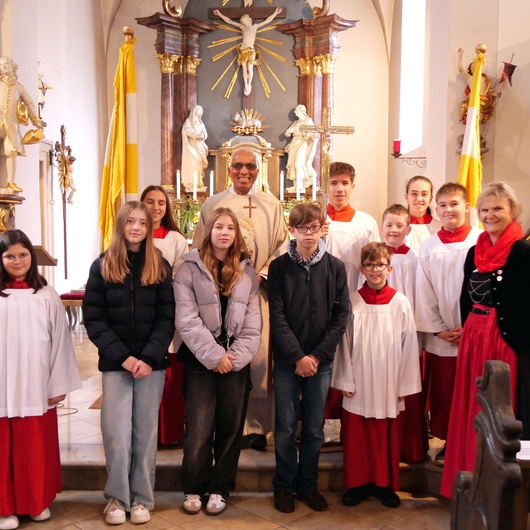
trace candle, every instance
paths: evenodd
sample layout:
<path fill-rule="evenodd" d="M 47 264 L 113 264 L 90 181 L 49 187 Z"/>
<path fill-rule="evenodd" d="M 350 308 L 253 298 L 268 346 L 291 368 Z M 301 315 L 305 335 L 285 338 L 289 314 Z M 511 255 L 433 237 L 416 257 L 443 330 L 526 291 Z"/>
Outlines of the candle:
<path fill-rule="evenodd" d="M 284 180 L 285 176 L 284 175 L 284 171 L 281 171 L 280 174 L 280 187 L 279 191 L 280 201 L 284 201 L 284 184 L 285 184 Z"/>
<path fill-rule="evenodd" d="M 300 199 L 300 183 L 298 177 L 299 176 L 294 177 L 296 178 L 295 184 L 296 188 L 296 200 L 299 201 Z"/>
<path fill-rule="evenodd" d="M 195 202 L 197 199 L 197 172 L 198 171 L 194 170 L 193 175 L 193 193 L 192 197 Z"/>
<path fill-rule="evenodd" d="M 396 154 L 400 154 L 401 152 L 401 141 L 398 139 L 394 139 L 393 142 L 393 153 Z"/>
<path fill-rule="evenodd" d="M 210 196 L 212 196 L 213 195 L 215 190 L 214 189 L 214 174 L 213 170 L 211 171 L 210 172 Z"/>
<path fill-rule="evenodd" d="M 176 173 L 176 196 L 177 200 L 180 200 L 181 198 L 181 181 L 180 170 L 177 170 Z"/>
<path fill-rule="evenodd" d="M 313 177 L 312 196 L 312 201 L 315 202 L 316 202 L 317 189 L 317 180 L 316 173 L 315 171 Z"/>

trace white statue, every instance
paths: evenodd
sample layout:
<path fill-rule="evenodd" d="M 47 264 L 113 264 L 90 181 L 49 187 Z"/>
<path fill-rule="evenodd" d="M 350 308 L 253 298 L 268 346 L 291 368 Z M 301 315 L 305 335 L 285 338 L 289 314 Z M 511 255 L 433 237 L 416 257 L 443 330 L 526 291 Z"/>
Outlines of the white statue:
<path fill-rule="evenodd" d="M 8 189 L 12 192 L 19 192 L 23 191 L 14 182 L 17 156 L 25 156 L 26 154 L 19 127 L 20 123 L 27 124 L 27 116 L 36 127 L 41 139 L 45 136 L 41 134 L 43 126 L 38 116 L 34 102 L 25 89 L 17 80 L 18 65 L 10 58 L 5 56 L 0 58 L 0 113 L 2 117 L 0 123 L 0 145 L 3 144 L 3 149 L 0 149 L 0 176 L 3 182 L 4 174 Z"/>
<path fill-rule="evenodd" d="M 287 145 L 285 149 L 288 154 L 287 169 L 286 179 L 290 180 L 294 182 L 294 186 L 287 188 L 287 192 L 293 193 L 297 191 L 297 187 L 301 191 L 306 189 L 312 185 L 316 176 L 316 172 L 312 165 L 316 151 L 318 140 L 318 133 L 305 133 L 300 130 L 300 126 L 313 126 L 314 122 L 308 115 L 305 105 L 298 105 L 294 111 L 297 118 L 284 133 L 286 137 L 292 136 L 291 142 Z"/>
<path fill-rule="evenodd" d="M 278 7 L 273 14 L 263 21 L 259 23 L 254 24 L 250 16 L 245 14 L 241 17 L 239 23 L 225 16 L 218 10 L 213 11 L 214 15 L 218 16 L 228 24 L 240 29 L 242 33 L 242 43 L 237 47 L 238 57 L 238 64 L 242 69 L 244 85 L 244 93 L 246 96 L 250 95 L 252 89 L 253 71 L 254 65 L 260 64 L 260 54 L 254 48 L 257 32 L 260 28 L 268 25 L 278 15 L 282 12 L 282 8 Z"/>
<path fill-rule="evenodd" d="M 194 190 L 194 177 L 195 179 L 195 187 L 198 192 L 206 191 L 204 184 L 204 180 L 205 170 L 208 165 L 208 147 L 205 141 L 208 135 L 204 123 L 202 122 L 203 108 L 199 105 L 195 105 L 192 109 L 182 128 L 182 168 L 181 172 L 182 178 L 182 184 L 188 193 Z"/>

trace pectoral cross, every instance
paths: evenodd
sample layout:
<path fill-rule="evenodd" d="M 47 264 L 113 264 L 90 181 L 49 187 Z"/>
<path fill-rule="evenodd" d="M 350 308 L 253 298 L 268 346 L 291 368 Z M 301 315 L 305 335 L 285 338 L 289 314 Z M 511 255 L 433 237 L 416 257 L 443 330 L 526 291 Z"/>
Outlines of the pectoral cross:
<path fill-rule="evenodd" d="M 249 211 L 249 217 L 251 220 L 252 216 L 252 209 L 257 209 L 257 207 L 252 205 L 251 197 L 249 196 L 248 198 L 249 202 L 248 206 L 243 206 L 243 209 L 248 209 Z"/>
<path fill-rule="evenodd" d="M 318 133 L 321 138 L 321 181 L 323 206 L 324 212 L 327 207 L 327 196 L 329 176 L 331 149 L 332 134 L 353 134 L 355 131 L 352 126 L 331 126 L 332 111 L 331 107 L 324 107 L 322 113 L 322 125 L 304 125 L 300 126 L 300 131 L 304 133 Z"/>

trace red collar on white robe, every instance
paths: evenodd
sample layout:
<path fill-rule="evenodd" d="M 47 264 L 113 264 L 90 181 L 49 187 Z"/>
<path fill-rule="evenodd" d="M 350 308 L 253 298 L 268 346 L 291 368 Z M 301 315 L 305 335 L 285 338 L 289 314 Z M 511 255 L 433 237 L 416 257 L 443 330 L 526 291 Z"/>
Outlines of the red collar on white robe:
<path fill-rule="evenodd" d="M 390 303 L 392 299 L 397 291 L 388 285 L 388 282 L 380 291 L 370 288 L 366 283 L 357 291 L 366 303 L 372 305 L 382 305 Z"/>
<path fill-rule="evenodd" d="M 461 242 L 465 241 L 468 235 L 471 230 L 471 226 L 467 224 L 464 224 L 452 232 L 442 227 L 437 234 L 442 243 L 446 244 L 450 243 Z"/>
<path fill-rule="evenodd" d="M 408 245 L 403 244 L 398 248 L 393 247 L 389 245 L 387 245 L 388 248 L 392 250 L 393 254 L 406 254 L 410 251 L 410 247 L 406 246 Z"/>
<path fill-rule="evenodd" d="M 170 230 L 163 225 L 159 225 L 161 226 L 153 230 L 153 237 L 156 238 L 160 239 L 164 239 L 170 231 Z"/>
<path fill-rule="evenodd" d="M 410 216 L 410 224 L 429 224 L 433 221 L 433 216 L 430 214 L 426 214 L 420 217 L 416 217 Z"/>
<path fill-rule="evenodd" d="M 339 210 L 336 210 L 331 204 L 327 204 L 327 214 L 331 220 L 339 222 L 351 222 L 355 214 L 355 210 L 349 204 L 345 206 Z"/>

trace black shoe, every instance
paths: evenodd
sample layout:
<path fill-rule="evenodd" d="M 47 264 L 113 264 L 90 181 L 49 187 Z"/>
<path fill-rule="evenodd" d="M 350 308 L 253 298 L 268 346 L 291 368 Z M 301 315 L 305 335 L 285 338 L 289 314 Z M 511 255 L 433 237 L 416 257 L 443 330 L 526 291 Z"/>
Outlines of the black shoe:
<path fill-rule="evenodd" d="M 392 508 L 397 508 L 400 504 L 400 499 L 396 493 L 389 487 L 375 487 L 373 494 L 376 497 L 380 500 L 381 504 L 387 507 Z"/>
<path fill-rule="evenodd" d="M 365 485 L 357 487 L 350 488 L 345 492 L 342 498 L 342 504 L 345 506 L 356 506 L 362 501 L 368 499 L 369 493 L 367 487 L 369 485 Z"/>
<path fill-rule="evenodd" d="M 328 504 L 325 498 L 316 490 L 306 493 L 298 493 L 298 497 L 306 503 L 308 507 L 315 511 L 321 512 L 322 511 L 326 511 L 328 507 Z"/>
<path fill-rule="evenodd" d="M 294 510 L 294 496 L 292 492 L 278 491 L 274 491 L 274 502 L 275 508 L 279 511 L 283 513 L 292 513 Z"/>
<path fill-rule="evenodd" d="M 267 447 L 267 443 L 266 436 L 261 434 L 251 433 L 253 434 L 248 435 L 248 444 L 249 448 L 253 449 L 258 451 L 265 452 Z"/>

